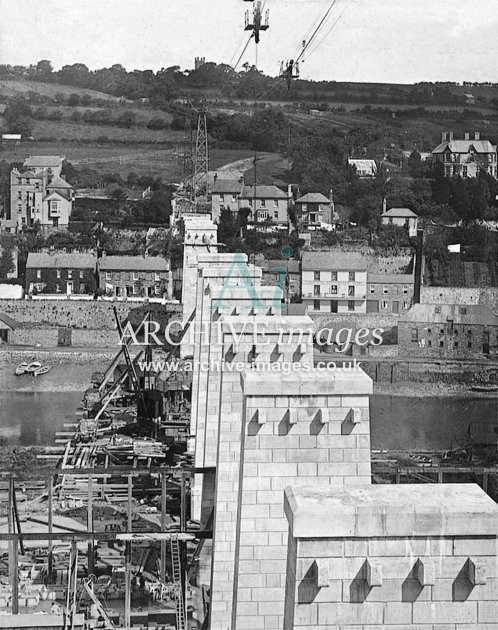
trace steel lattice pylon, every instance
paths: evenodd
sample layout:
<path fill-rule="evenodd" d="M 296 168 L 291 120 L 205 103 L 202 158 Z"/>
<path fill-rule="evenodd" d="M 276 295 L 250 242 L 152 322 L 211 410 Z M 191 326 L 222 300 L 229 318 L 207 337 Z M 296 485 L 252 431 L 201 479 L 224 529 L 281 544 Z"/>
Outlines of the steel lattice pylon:
<path fill-rule="evenodd" d="M 197 195 L 202 194 L 207 194 L 208 184 L 209 157 L 208 148 L 207 118 L 205 113 L 200 113 L 198 117 L 194 163 L 194 176 L 195 188 Z"/>

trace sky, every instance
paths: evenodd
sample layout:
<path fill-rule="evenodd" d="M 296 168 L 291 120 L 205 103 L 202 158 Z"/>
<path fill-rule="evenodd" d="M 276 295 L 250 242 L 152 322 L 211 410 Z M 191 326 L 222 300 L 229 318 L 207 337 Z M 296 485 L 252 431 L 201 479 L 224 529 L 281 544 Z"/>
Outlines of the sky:
<path fill-rule="evenodd" d="M 192 68 L 196 55 L 220 63 L 236 63 L 248 35 L 243 31 L 245 10 L 252 10 L 252 3 L 241 0 L 42 0 L 0 0 L 0 64 L 28 65 L 43 59 L 50 59 L 54 67 L 80 62 L 94 69 L 119 63 L 128 69 L 159 69 L 177 65 L 184 69 Z M 340 0 L 336 3 L 301 64 L 301 77 L 315 80 L 408 83 L 423 81 L 498 81 L 498 0 Z M 258 68 L 271 75 L 277 74 L 280 61 L 294 57 L 314 22 L 331 5 L 331 0 L 265 0 L 270 12 L 270 29 L 262 34 L 257 54 Z M 240 62 L 256 62 L 256 46 L 252 41 Z"/>

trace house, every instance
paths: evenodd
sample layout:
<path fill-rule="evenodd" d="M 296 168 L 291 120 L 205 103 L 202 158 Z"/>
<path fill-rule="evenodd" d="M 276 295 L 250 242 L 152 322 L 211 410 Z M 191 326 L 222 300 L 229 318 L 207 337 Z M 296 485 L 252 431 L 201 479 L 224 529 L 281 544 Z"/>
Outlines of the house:
<path fill-rule="evenodd" d="M 334 211 L 334 205 L 332 195 L 330 199 L 319 193 L 309 193 L 295 200 L 295 205 L 296 217 L 299 229 L 306 229 L 310 227 L 320 227 L 322 223 L 331 224 Z"/>
<path fill-rule="evenodd" d="M 98 265 L 99 285 L 106 295 L 117 297 L 156 297 L 161 298 L 165 296 L 171 297 L 171 274 L 169 261 L 162 257 L 148 256 L 144 257 L 138 256 L 108 256 L 104 255 L 99 261 Z"/>
<path fill-rule="evenodd" d="M 8 219 L 4 218 L 0 220 L 0 233 L 5 234 L 17 234 L 17 220 L 13 219 Z"/>
<path fill-rule="evenodd" d="M 377 171 L 377 166 L 375 160 L 369 159 L 354 159 L 348 158 L 348 165 L 354 167 L 356 170 L 357 175 L 361 178 L 372 178 L 376 177 Z"/>
<path fill-rule="evenodd" d="M 392 273 L 371 273 L 369 269 L 367 280 L 368 278 L 367 312 L 376 313 L 389 313 L 398 314 L 409 309 L 412 305 L 414 290 L 414 274 Z"/>
<path fill-rule="evenodd" d="M 8 343 L 10 340 L 10 334 L 16 327 L 16 323 L 13 319 L 8 316 L 4 314 L 0 313 L 0 343 Z"/>
<path fill-rule="evenodd" d="M 224 179 L 216 178 L 212 185 L 211 194 L 212 192 L 212 219 L 214 222 L 218 222 L 222 210 L 226 209 L 230 210 L 235 214 L 237 214 L 239 209 L 239 196 L 241 193 L 244 185 L 239 180 L 229 179 Z"/>
<path fill-rule="evenodd" d="M 476 97 L 473 94 L 469 93 L 465 93 L 464 95 L 463 93 L 463 99 L 466 105 L 470 105 L 471 106 L 475 105 L 476 101 Z"/>
<path fill-rule="evenodd" d="M 383 225 L 393 225 L 401 227 L 407 227 L 410 237 L 416 237 L 418 224 L 418 216 L 408 208 L 391 208 L 391 209 L 384 211 L 381 216 L 381 221 Z"/>
<path fill-rule="evenodd" d="M 267 221 L 283 225 L 287 225 L 289 220 L 289 196 L 278 187 L 271 185 L 253 185 L 251 186 L 244 186 L 239 196 L 239 209 L 242 210 L 246 209 L 250 211 L 253 221 L 258 222 L 262 222 Z"/>
<path fill-rule="evenodd" d="M 464 178 L 472 177 L 476 177 L 480 171 L 486 172 L 494 177 L 497 177 L 497 147 L 488 140 L 481 140 L 479 132 L 475 132 L 474 138 L 470 139 L 470 133 L 465 133 L 465 140 L 455 140 L 452 132 L 442 132 L 442 141 L 432 152 L 433 165 L 439 163 L 443 165 L 445 176 L 448 177 L 460 176 Z"/>
<path fill-rule="evenodd" d="M 302 257 L 302 299 L 308 310 L 312 312 L 333 313 L 365 313 L 367 301 L 367 278 L 368 258 L 355 252 L 333 251 L 325 252 L 305 252 Z"/>
<path fill-rule="evenodd" d="M 23 226 L 32 227 L 37 221 L 43 229 L 58 228 L 67 228 L 73 207 L 74 193 L 73 187 L 61 177 L 63 158 L 59 156 L 28 156 L 23 165 L 23 170 L 13 169 L 10 176 L 11 200 L 11 219 L 15 219 L 19 230 Z"/>
<path fill-rule="evenodd" d="M 1 140 L 0 144 L 1 148 L 11 146 L 20 146 L 22 139 L 22 134 L 9 133 L 5 133 L 1 135 Z"/>
<path fill-rule="evenodd" d="M 281 260 L 265 259 L 260 260 L 256 259 L 256 265 L 263 270 L 262 277 L 262 285 L 283 287 L 284 291 L 284 297 L 289 299 L 293 296 L 300 296 L 301 292 L 301 275 L 300 264 L 298 260 L 290 259 Z"/>
<path fill-rule="evenodd" d="M 488 306 L 478 305 L 434 304 L 416 304 L 400 317 L 398 328 L 398 339 L 400 354 L 419 357 L 459 358 L 476 355 L 480 357 L 492 355 L 498 356 L 498 317 Z"/>
<path fill-rule="evenodd" d="M 59 294 L 80 294 L 93 295 L 96 288 L 95 272 L 96 268 L 96 256 L 92 253 L 71 253 L 51 251 L 39 253 L 29 253 L 26 265 L 26 292 L 30 293 Z"/>

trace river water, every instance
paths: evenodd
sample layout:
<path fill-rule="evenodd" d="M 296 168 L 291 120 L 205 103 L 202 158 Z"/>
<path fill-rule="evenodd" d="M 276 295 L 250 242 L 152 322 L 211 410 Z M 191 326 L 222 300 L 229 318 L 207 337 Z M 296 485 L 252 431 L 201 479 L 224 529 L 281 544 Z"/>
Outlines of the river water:
<path fill-rule="evenodd" d="M 470 433 L 474 442 L 495 443 L 498 436 L 494 430 L 498 425 L 498 398 L 446 396 L 438 397 L 432 396 L 414 397 L 377 394 L 371 397 L 370 409 L 371 425 L 371 444 L 373 449 L 449 449 Z M 103 367 L 95 364 L 75 365 L 60 364 L 55 366 L 48 374 L 37 379 L 27 376 L 13 377 L 12 366 L 0 366 L 0 445 L 12 444 L 29 445 L 54 444 L 55 431 L 64 430 L 63 423 L 74 422 L 75 412 L 81 401 L 82 393 L 87 386 L 92 372 Z"/>

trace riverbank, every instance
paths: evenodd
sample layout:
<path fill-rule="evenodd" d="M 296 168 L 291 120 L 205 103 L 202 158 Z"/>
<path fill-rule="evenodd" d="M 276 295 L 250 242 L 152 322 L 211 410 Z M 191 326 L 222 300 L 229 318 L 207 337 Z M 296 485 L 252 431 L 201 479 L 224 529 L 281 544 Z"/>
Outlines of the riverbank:
<path fill-rule="evenodd" d="M 498 392 L 480 392 L 472 390 L 468 384 L 460 383 L 426 383 L 405 381 L 392 383 L 386 382 L 378 382 L 374 383 L 374 394 L 413 398 L 434 397 L 456 397 L 472 399 L 498 399 Z"/>

